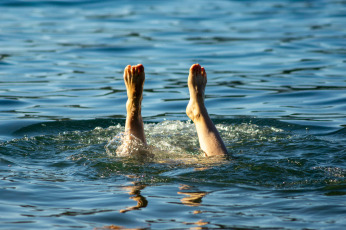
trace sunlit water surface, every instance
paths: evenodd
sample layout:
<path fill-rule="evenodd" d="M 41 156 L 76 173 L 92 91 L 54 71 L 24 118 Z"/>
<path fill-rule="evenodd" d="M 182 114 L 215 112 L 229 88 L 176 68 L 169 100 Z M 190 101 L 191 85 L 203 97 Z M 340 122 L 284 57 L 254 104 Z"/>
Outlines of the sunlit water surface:
<path fill-rule="evenodd" d="M 79 0 L 33 1 L 5 0 L 0 3 L 0 229 L 103 229 L 130 228 L 153 229 L 298 229 L 343 229 L 346 224 L 346 147 L 346 80 L 345 76 L 346 48 L 346 2 L 342 0 L 323 0 L 205 1 L 109 1 Z M 230 159 L 208 159 L 201 155 L 195 128 L 184 113 L 189 98 L 186 81 L 189 67 L 197 62 L 206 68 L 208 76 L 206 103 L 209 112 L 232 156 Z M 126 93 L 121 73 L 126 65 L 144 64 L 146 73 L 142 114 L 144 118 L 147 140 L 154 158 L 120 157 L 114 154 L 124 129 Z"/>

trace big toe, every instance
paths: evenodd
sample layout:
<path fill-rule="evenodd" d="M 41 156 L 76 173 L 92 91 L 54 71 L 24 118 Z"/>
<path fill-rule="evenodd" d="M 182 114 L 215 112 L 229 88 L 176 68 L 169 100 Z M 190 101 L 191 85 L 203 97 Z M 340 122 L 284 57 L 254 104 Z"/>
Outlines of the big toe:
<path fill-rule="evenodd" d="M 144 72 L 144 66 L 141 64 L 139 64 L 135 67 L 137 67 L 137 69 L 139 72 L 140 73 Z"/>
<path fill-rule="evenodd" d="M 201 74 L 201 66 L 197 63 L 198 64 L 193 64 L 190 68 L 190 74 L 194 75 L 198 75 Z"/>
<path fill-rule="evenodd" d="M 144 73 L 144 66 L 142 64 L 138 64 L 138 65 L 132 67 L 132 71 L 133 73 L 138 75 Z"/>

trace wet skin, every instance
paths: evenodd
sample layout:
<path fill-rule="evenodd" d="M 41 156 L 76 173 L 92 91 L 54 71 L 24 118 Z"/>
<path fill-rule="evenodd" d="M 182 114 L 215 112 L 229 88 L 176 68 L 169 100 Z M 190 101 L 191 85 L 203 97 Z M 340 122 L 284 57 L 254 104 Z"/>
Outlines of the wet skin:
<path fill-rule="evenodd" d="M 187 116 L 194 122 L 197 132 L 201 149 L 203 150 L 206 156 L 228 156 L 227 150 L 215 126 L 210 118 L 204 103 L 205 88 L 207 81 L 207 77 L 205 69 L 198 64 L 193 64 L 190 69 L 188 79 L 188 86 L 190 95 L 190 99 L 186 109 Z M 126 118 L 125 131 L 127 134 L 128 138 L 124 140 L 123 145 L 129 146 L 129 143 L 134 137 L 142 141 L 146 146 L 146 140 L 145 138 L 143 120 L 141 114 L 141 106 L 143 95 L 143 89 L 145 78 L 144 66 L 141 64 L 134 66 L 127 65 L 124 71 L 124 81 L 126 86 L 128 99 L 126 105 L 127 114 Z"/>

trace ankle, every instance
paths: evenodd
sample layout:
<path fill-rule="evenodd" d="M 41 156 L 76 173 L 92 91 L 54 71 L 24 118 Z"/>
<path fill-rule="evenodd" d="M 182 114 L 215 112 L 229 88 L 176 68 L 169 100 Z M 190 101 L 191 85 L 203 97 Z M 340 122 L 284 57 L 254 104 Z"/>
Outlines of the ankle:
<path fill-rule="evenodd" d="M 186 113 L 187 115 L 194 123 L 197 122 L 203 117 L 207 114 L 207 111 L 205 107 L 204 103 L 194 102 L 195 101 L 190 101 L 186 109 Z"/>
<path fill-rule="evenodd" d="M 128 99 L 126 105 L 127 114 L 133 116 L 140 116 L 141 114 L 141 103 L 135 100 Z"/>

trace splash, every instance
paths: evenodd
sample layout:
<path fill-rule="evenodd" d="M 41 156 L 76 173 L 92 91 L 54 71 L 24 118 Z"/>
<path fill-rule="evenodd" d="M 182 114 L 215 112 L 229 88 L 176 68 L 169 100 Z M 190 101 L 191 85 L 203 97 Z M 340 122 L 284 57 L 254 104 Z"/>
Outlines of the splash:
<path fill-rule="evenodd" d="M 120 157 L 137 156 L 144 153 L 147 156 L 155 157 L 156 160 L 185 158 L 189 157 L 200 156 L 202 152 L 198 147 L 198 137 L 194 126 L 191 122 L 175 121 L 164 121 L 159 123 L 148 123 L 144 125 L 148 145 L 146 146 L 138 139 L 125 132 L 122 132 L 118 134 L 109 141 L 105 147 L 106 151 L 109 156 L 116 156 Z"/>
<path fill-rule="evenodd" d="M 232 143 L 236 143 L 253 141 L 257 142 L 264 141 L 275 141 L 283 137 L 277 134 L 280 134 L 284 132 L 284 130 L 275 127 L 267 126 L 262 127 L 255 124 L 247 123 L 243 123 L 237 125 L 221 124 L 217 124 L 216 127 L 224 138 L 225 142 Z M 286 134 L 284 136 L 285 139 L 288 138 Z"/>
<path fill-rule="evenodd" d="M 199 147 L 199 143 L 197 133 L 194 124 L 189 121 L 164 121 L 157 123 L 145 123 L 144 128 L 148 145 L 146 146 L 139 140 L 135 137 L 131 137 L 132 141 L 129 143 L 125 140 L 129 139 L 127 132 L 121 132 L 116 135 L 106 144 L 105 148 L 108 156 L 112 157 L 121 158 L 124 160 L 130 158 L 143 160 L 157 163 L 173 165 L 178 171 L 182 168 L 191 167 L 199 169 L 207 168 L 229 162 L 224 158 L 206 158 L 204 153 Z M 268 143 L 277 142 L 281 140 L 287 141 L 290 137 L 284 130 L 270 126 L 259 126 L 255 124 L 248 123 L 234 124 L 227 123 L 216 125 L 228 149 L 231 154 L 236 153 L 240 148 L 252 149 L 248 146 L 261 145 Z"/>
<path fill-rule="evenodd" d="M 59 180 L 71 175 L 83 178 L 112 178 L 116 175 L 133 176 L 139 181 L 149 183 L 167 182 L 176 178 L 191 181 L 218 183 L 242 183 L 283 188 L 303 186 L 330 185 L 344 185 L 345 170 L 334 163 L 343 161 L 343 148 L 339 149 L 340 154 L 330 154 L 330 142 L 312 135 L 302 135 L 275 127 L 270 122 L 264 125 L 251 124 L 251 122 L 235 124 L 226 119 L 223 123 L 217 123 L 218 130 L 232 156 L 230 160 L 204 157 L 200 149 L 197 134 L 193 123 L 184 121 L 165 121 L 157 123 L 145 123 L 144 127 L 148 145 L 146 146 L 133 136 L 131 145 L 123 146 L 123 140 L 127 134 L 123 132 L 124 125 L 119 124 L 102 128 L 98 127 L 85 131 L 65 131 L 58 134 L 53 133 L 35 136 L 27 136 L 0 143 L 0 152 L 4 153 L 1 157 L 0 162 L 4 165 L 21 165 L 26 166 L 39 164 L 47 170 L 45 177 L 56 178 L 56 167 L 63 175 Z"/>
<path fill-rule="evenodd" d="M 151 158 L 154 156 L 151 152 L 150 148 L 146 145 L 139 139 L 132 135 L 127 132 L 121 132 L 109 141 L 105 147 L 107 155 L 112 157 L 114 156 L 123 157 L 144 158 Z"/>

